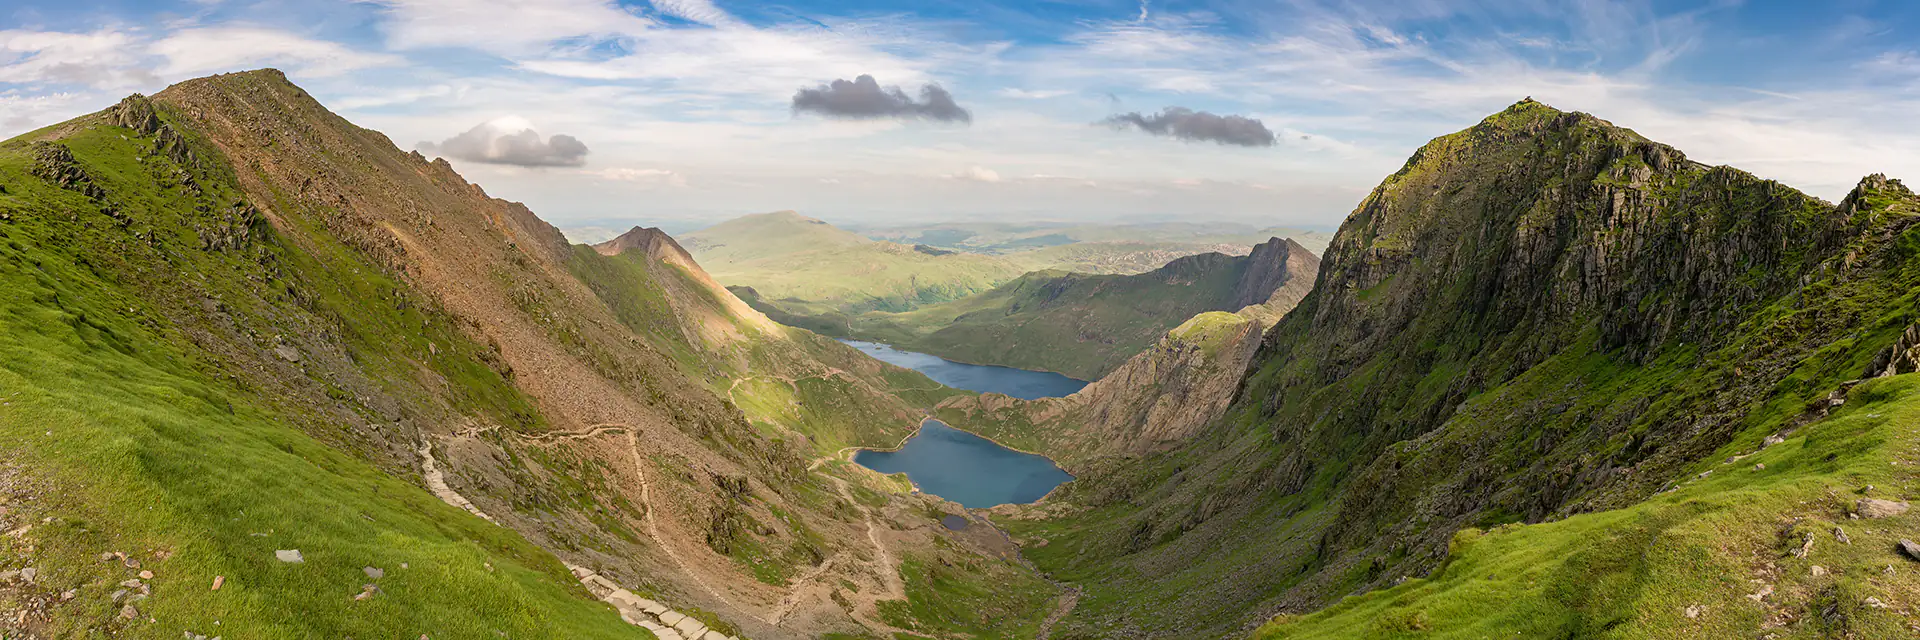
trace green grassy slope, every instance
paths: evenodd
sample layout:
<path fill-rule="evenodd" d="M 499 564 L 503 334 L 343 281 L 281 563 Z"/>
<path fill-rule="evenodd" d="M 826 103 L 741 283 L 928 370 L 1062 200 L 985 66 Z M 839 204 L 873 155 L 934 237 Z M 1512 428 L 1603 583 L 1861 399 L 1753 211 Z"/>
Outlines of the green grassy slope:
<path fill-rule="evenodd" d="M 403 304 L 374 268 L 319 235 L 293 242 L 266 226 L 247 207 L 215 150 L 189 133 L 146 134 L 121 126 L 88 123 L 30 134 L 0 145 L 0 471 L 6 526 L 19 534 L 0 539 L 0 566 L 37 568 L 33 584 L 0 586 L 0 608 L 27 611 L 0 624 L 47 637 L 180 637 L 187 632 L 231 638 L 454 637 L 649 637 L 585 593 L 555 558 L 509 531 L 448 505 L 374 464 L 393 461 L 326 414 L 309 413 L 302 398 L 247 384 L 228 372 L 272 364 L 209 348 L 238 325 L 267 330 L 306 326 L 336 335 L 370 371 L 403 366 L 400 353 L 438 343 L 426 369 L 470 410 L 509 424 L 528 424 L 528 404 L 441 315 Z M 279 549 L 299 549 L 307 561 L 289 565 L 273 558 Z M 66 191 L 32 174 L 61 175 L 74 187 Z M 329 388 L 346 395 L 361 381 L 342 377 Z M 155 576 L 138 587 L 117 586 L 142 571 Z M 348 326 L 329 321 L 351 311 L 362 320 Z M 361 568 L 383 568 L 386 576 L 372 580 Z M 367 583 L 378 588 L 368 599 L 355 601 Z M 60 148 L 32 143 L 58 135 Z"/>
<path fill-rule="evenodd" d="M 1666 492 L 1631 507 L 1574 516 L 1557 522 L 1463 530 L 1453 538 L 1447 563 L 1430 575 L 1388 589 L 1348 598 L 1315 614 L 1284 617 L 1262 628 L 1256 637 L 1273 639 L 1543 637 L 1746 637 L 1758 628 L 1780 638 L 1826 637 L 1895 638 L 1915 633 L 1912 609 L 1920 604 L 1920 573 L 1897 550 L 1898 542 L 1920 530 L 1920 519 L 1911 514 L 1884 520 L 1848 519 L 1859 499 L 1898 497 L 1916 481 L 1914 466 L 1920 457 L 1920 376 L 1906 375 L 1857 385 L 1834 415 L 1801 428 L 1780 443 L 1760 449 L 1741 448 Z"/>
<path fill-rule="evenodd" d="M 1164 454 L 1092 464 L 1059 494 L 1066 517 L 1009 523 L 1022 538 L 1049 540 L 1028 553 L 1044 570 L 1085 587 L 1090 595 L 1061 628 L 1094 637 L 1127 630 L 1149 636 L 1224 635 L 1276 612 L 1311 612 L 1345 595 L 1383 587 L 1440 568 L 1457 530 L 1513 523 L 1544 523 L 1602 511 L 1584 522 L 1632 523 L 1637 516 L 1614 514 L 1818 415 L 1831 394 L 1900 360 L 1895 341 L 1920 319 L 1920 200 L 1897 182 L 1871 176 L 1843 203 L 1832 205 L 1737 171 L 1692 164 L 1676 151 L 1586 115 L 1563 113 L 1529 101 L 1425 147 L 1360 205 L 1333 243 L 1314 292 L 1271 331 L 1231 410 L 1185 448 Z M 1798 487 L 1754 504 L 1780 523 L 1801 512 Z M 1635 637 L 1685 634 L 1660 619 L 1624 621 L 1612 634 Z M 1783 592 L 1771 602 L 1798 610 L 1827 607 L 1815 593 Z M 1754 576 L 1710 564 L 1698 581 L 1739 584 Z M 1877 619 L 1873 608 L 1843 597 L 1832 610 L 1853 620 Z M 1354 637 L 1415 633 L 1423 621 L 1398 627 L 1343 628 Z M 1618 611 L 1606 593 L 1567 596 L 1596 610 Z M 1541 600 L 1515 595 L 1512 611 L 1484 611 L 1485 616 L 1520 616 Z M 1589 538 L 1631 540 L 1632 524 L 1622 524 Z M 1842 447 L 1832 462 L 1843 465 L 1872 451 Z M 1572 637 L 1599 637 L 1590 620 L 1568 626 Z M 1786 632 L 1807 633 L 1820 617 L 1799 617 Z M 1911 489 L 1900 484 L 1890 495 L 1911 500 Z M 1622 557 L 1593 551 L 1601 565 Z"/>
<path fill-rule="evenodd" d="M 845 314 L 873 310 L 904 311 L 929 303 L 955 299 L 988 289 L 1019 274 L 1018 268 L 1003 260 L 988 256 L 917 249 L 913 246 L 870 240 L 789 211 L 748 216 L 682 236 L 689 251 L 716 278 L 727 285 L 751 286 L 769 300 L 820 304 Z"/>
<path fill-rule="evenodd" d="M 830 455 L 848 446 L 889 447 L 896 445 L 927 409 L 947 398 L 968 393 L 940 385 L 917 372 L 879 363 L 848 346 L 813 333 L 766 326 L 730 308 L 717 296 L 724 292 L 699 281 L 702 275 L 639 250 L 605 256 L 588 246 L 575 246 L 570 263 L 574 274 L 594 290 L 626 327 L 668 349 L 675 361 L 712 384 L 715 392 L 733 402 L 768 438 L 796 440 L 815 455 Z M 703 317 L 741 335 L 741 339 L 710 343 L 698 336 Z"/>

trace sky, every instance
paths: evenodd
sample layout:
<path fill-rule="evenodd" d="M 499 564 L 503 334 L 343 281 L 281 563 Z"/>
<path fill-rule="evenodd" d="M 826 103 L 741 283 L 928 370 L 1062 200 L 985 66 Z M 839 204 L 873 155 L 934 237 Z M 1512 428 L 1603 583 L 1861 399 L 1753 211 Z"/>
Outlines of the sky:
<path fill-rule="evenodd" d="M 213 73 L 275 66 L 336 112 L 409 148 L 448 158 L 465 177 L 561 226 L 664 221 L 683 228 L 749 213 L 790 209 L 837 222 L 877 226 L 944 221 L 1230 221 L 1260 225 L 1333 226 L 1426 140 L 1466 127 L 1524 97 L 1590 113 L 1679 148 L 1698 161 L 1735 166 L 1835 201 L 1871 172 L 1920 180 L 1920 1 L 1408 0 L 1340 2 L 1309 0 L 870 0 L 763 2 L 720 0 L 182 0 L 168 1 L 10 0 L 0 11 L 0 138 L 105 108 L 122 96 Z"/>

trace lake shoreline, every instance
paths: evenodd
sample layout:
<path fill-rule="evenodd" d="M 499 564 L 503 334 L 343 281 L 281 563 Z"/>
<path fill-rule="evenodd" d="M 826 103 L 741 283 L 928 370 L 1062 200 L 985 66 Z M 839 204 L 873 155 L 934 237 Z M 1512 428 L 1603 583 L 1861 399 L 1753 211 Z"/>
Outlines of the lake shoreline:
<path fill-rule="evenodd" d="M 1008 446 L 986 436 L 953 426 L 932 415 L 927 415 L 914 425 L 913 429 L 893 447 L 848 447 L 842 451 L 851 453 L 841 458 L 869 471 L 884 475 L 905 474 L 914 491 L 959 504 L 968 511 L 982 511 L 1003 505 L 1033 505 L 1042 503 L 1062 486 L 1079 479 L 1049 456 Z M 921 436 L 929 422 L 934 422 L 951 431 L 975 438 L 1005 451 L 1044 460 L 1053 471 L 1066 478 L 1051 487 L 1044 493 L 1030 501 L 1007 501 L 986 507 L 969 507 L 957 499 L 928 490 L 907 471 L 883 471 L 859 462 L 858 458 L 861 452 L 869 451 L 877 453 L 898 453 L 904 450 L 914 438 Z"/>
<path fill-rule="evenodd" d="M 889 343 L 849 338 L 832 338 L 872 358 L 893 366 L 915 371 L 946 387 L 980 394 L 995 393 L 1023 400 L 1035 400 L 1058 397 L 1068 397 L 1085 389 L 1093 382 L 1052 371 L 1029 369 L 992 364 L 978 364 L 954 360 L 933 354 L 907 350 Z"/>

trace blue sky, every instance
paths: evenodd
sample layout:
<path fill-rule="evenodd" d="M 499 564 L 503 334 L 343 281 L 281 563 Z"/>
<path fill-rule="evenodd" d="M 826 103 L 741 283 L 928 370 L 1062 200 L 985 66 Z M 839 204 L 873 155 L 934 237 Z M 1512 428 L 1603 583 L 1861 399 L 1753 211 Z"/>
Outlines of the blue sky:
<path fill-rule="evenodd" d="M 1419 145 L 1529 96 L 1564 109 L 1586 111 L 1678 147 L 1702 162 L 1733 165 L 1835 200 L 1864 174 L 1920 175 L 1920 2 L 1421 0 L 1374 2 L 866 0 L 767 3 L 720 0 L 453 0 L 88 2 L 25 0 L 0 10 L 0 135 L 11 135 L 102 108 L 122 95 L 209 73 L 277 66 L 336 111 L 410 149 L 429 141 L 452 156 L 463 132 L 481 144 L 530 128 L 537 143 L 559 133 L 583 143 L 588 152 L 533 166 L 500 163 L 504 157 L 453 158 L 456 168 L 493 194 L 523 201 L 563 227 L 594 221 L 698 221 L 790 208 L 831 220 L 872 224 L 929 220 L 1230 220 L 1260 224 L 1333 225 Z M 935 83 L 971 114 L 971 123 L 908 118 L 838 120 L 792 110 L 795 92 L 866 74 L 911 96 Z M 1098 124 L 1110 116 L 1175 106 L 1260 120 L 1278 144 L 1252 147 L 1190 141 Z"/>

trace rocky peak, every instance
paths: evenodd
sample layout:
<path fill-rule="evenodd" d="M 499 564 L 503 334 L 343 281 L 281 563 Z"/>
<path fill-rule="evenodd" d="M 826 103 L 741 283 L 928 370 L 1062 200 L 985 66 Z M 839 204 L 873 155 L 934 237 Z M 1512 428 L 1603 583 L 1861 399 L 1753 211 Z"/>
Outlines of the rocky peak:
<path fill-rule="evenodd" d="M 592 246 L 595 250 L 603 255 L 617 255 L 630 251 L 641 251 L 651 259 L 677 264 L 691 268 L 697 268 L 691 255 L 668 234 L 656 227 L 644 227 L 636 226 L 617 237 Z"/>
<path fill-rule="evenodd" d="M 1235 291 L 1231 307 L 1236 308 L 1265 303 L 1282 287 L 1298 279 L 1310 284 L 1318 272 L 1318 258 L 1294 240 L 1275 237 L 1254 247 L 1247 257 L 1247 264 Z"/>

